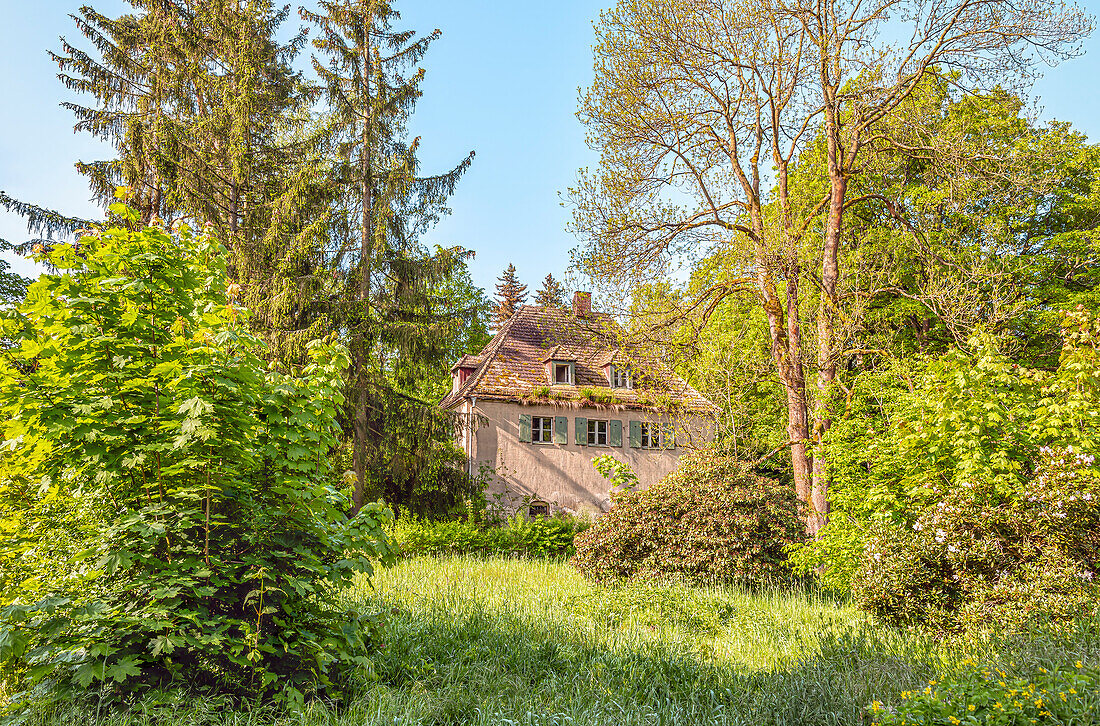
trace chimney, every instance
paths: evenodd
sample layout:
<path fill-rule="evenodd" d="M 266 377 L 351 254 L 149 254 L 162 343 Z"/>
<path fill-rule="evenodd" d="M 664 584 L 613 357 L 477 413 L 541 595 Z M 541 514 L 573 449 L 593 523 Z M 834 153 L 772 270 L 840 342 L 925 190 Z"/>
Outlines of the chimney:
<path fill-rule="evenodd" d="M 588 318 L 591 312 L 591 293 L 588 292 L 576 291 L 573 298 L 573 312 L 575 317 L 580 318 Z"/>

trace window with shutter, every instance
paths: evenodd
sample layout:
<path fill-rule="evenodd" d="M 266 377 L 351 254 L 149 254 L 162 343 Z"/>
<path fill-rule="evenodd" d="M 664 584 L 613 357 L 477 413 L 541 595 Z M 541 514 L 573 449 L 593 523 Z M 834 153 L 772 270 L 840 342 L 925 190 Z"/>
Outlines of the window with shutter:
<path fill-rule="evenodd" d="M 586 446 L 587 444 L 588 419 L 584 417 L 575 417 L 575 443 L 579 446 Z"/>
<path fill-rule="evenodd" d="M 629 446 L 632 448 L 641 448 L 641 421 L 629 421 Z"/>
<path fill-rule="evenodd" d="M 532 438 L 532 417 L 528 414 L 521 414 L 519 421 L 519 440 L 522 442 L 531 442 Z"/>
<path fill-rule="evenodd" d="M 532 418 L 532 443 L 551 443 L 552 435 L 553 417 L 546 417 L 536 416 Z"/>
<path fill-rule="evenodd" d="M 587 423 L 587 443 L 591 446 L 608 446 L 608 436 L 609 422 L 606 420 L 593 420 L 589 419 Z"/>

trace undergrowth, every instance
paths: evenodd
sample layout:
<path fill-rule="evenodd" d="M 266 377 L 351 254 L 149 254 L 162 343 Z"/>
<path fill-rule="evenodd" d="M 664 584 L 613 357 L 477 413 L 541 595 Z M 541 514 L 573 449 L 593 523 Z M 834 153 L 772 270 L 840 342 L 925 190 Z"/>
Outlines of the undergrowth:
<path fill-rule="evenodd" d="M 376 577 L 376 590 L 361 581 L 343 592 L 345 606 L 385 613 L 381 650 L 360 677 L 353 697 L 339 703 L 315 703 L 293 718 L 262 708 L 232 711 L 201 703 L 138 707 L 129 715 L 100 721 L 121 726 L 158 723 L 248 726 L 261 723 L 330 724 L 514 725 L 769 724 L 871 724 L 873 702 L 892 709 L 903 705 L 902 692 L 914 693 L 961 668 L 1000 668 L 1015 679 L 1082 661 L 1085 667 L 1100 665 L 1100 639 L 1086 630 L 1049 635 L 1040 632 L 1015 640 L 943 640 L 876 624 L 848 602 L 817 591 L 775 587 L 750 590 L 636 582 L 616 589 L 592 585 L 564 563 L 542 560 L 425 557 L 406 560 Z M 61 711 L 34 723 L 93 723 L 92 714 Z M 1076 723 L 1096 723 L 1083 716 Z"/>

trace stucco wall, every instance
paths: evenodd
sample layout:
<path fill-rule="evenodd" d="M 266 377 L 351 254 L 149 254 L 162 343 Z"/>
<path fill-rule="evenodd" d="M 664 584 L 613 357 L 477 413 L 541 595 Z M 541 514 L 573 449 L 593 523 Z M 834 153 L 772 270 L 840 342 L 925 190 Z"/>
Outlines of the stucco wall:
<path fill-rule="evenodd" d="M 605 511 L 610 507 L 609 484 L 591 464 L 593 457 L 609 454 L 629 465 L 639 478 L 641 489 L 657 482 L 674 469 L 680 454 L 711 439 L 712 428 L 707 420 L 696 416 L 672 418 L 643 412 L 547 405 L 528 405 L 491 401 L 466 401 L 460 409 L 473 423 L 471 429 L 461 435 L 460 441 L 471 460 L 473 474 L 485 465 L 495 471 L 486 490 L 489 497 L 515 510 L 527 498 L 549 502 L 553 511 L 594 514 Z M 566 444 L 520 442 L 520 416 L 567 416 L 569 424 Z M 622 447 L 576 445 L 575 429 L 576 417 L 622 421 Z M 676 431 L 676 448 L 671 450 L 631 448 L 629 444 L 629 424 L 631 420 L 673 424 Z"/>

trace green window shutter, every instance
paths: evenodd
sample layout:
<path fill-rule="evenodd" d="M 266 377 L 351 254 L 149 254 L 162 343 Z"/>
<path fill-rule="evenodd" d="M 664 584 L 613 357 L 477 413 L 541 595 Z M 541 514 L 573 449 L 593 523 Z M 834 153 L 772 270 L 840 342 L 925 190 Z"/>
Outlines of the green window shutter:
<path fill-rule="evenodd" d="M 609 426 L 609 435 L 608 442 L 611 447 L 622 447 L 622 422 L 618 420 L 611 420 Z"/>
<path fill-rule="evenodd" d="M 663 430 L 664 448 L 669 449 L 676 449 L 675 442 L 674 427 L 672 423 L 665 423 L 663 426 Z"/>
<path fill-rule="evenodd" d="M 555 419 L 554 442 L 555 444 L 566 445 L 568 436 L 568 418 L 565 416 L 557 416 Z"/>
<path fill-rule="evenodd" d="M 587 418 L 577 417 L 575 419 L 575 443 L 579 446 L 587 446 Z"/>
<path fill-rule="evenodd" d="M 639 421 L 633 420 L 629 422 L 629 446 L 632 448 L 641 448 L 641 422 Z"/>
<path fill-rule="evenodd" d="M 532 442 L 532 417 L 528 414 L 520 414 L 519 429 L 519 440 L 522 442 Z"/>

